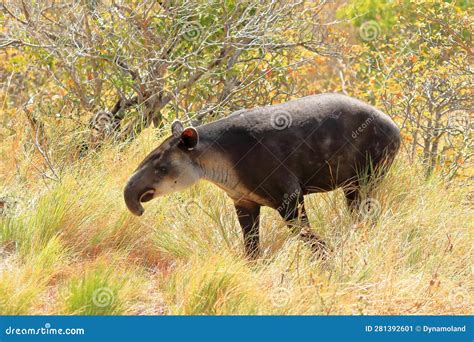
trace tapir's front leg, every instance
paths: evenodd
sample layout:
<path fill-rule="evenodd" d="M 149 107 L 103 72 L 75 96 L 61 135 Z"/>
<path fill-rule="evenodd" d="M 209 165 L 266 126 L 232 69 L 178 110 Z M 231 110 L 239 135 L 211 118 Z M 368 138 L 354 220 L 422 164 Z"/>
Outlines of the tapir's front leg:
<path fill-rule="evenodd" d="M 239 222 L 242 228 L 244 239 L 244 243 L 246 255 L 250 258 L 254 259 L 258 257 L 259 253 L 259 225 L 260 205 L 252 202 L 240 202 L 238 203 L 234 203 L 236 210 Z"/>

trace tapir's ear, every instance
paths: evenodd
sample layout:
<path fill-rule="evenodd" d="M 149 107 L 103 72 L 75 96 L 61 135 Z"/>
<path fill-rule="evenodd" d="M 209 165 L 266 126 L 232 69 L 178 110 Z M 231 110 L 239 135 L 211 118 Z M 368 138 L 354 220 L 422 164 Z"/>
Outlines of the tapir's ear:
<path fill-rule="evenodd" d="M 199 137 L 198 133 L 196 129 L 192 127 L 186 127 L 181 134 L 181 139 L 185 147 L 189 150 L 191 150 L 195 148 L 198 143 L 199 139 Z"/>
<path fill-rule="evenodd" d="M 171 128 L 173 137 L 180 137 L 183 132 L 184 129 L 182 124 L 180 120 L 176 119 L 172 122 Z"/>

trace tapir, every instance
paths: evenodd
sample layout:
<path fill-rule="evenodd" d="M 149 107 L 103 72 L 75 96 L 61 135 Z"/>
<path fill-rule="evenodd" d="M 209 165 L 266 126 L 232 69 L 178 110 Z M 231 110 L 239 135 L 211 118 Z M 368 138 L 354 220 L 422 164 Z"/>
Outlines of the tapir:
<path fill-rule="evenodd" d="M 326 253 L 326 245 L 310 228 L 304 205 L 304 196 L 313 193 L 328 192 L 342 187 L 349 208 L 354 209 L 360 204 L 362 178 L 374 173 L 383 166 L 390 166 L 400 146 L 400 133 L 398 127 L 387 115 L 370 105 L 348 96 L 335 93 L 308 96 L 280 104 L 237 111 L 222 119 L 196 127 L 185 127 L 176 119 L 171 126 L 172 134 L 146 157 L 131 176 L 124 190 L 124 199 L 129 210 L 137 216 L 145 213 L 142 204 L 160 196 L 185 189 L 202 179 L 212 182 L 227 193 L 234 203 L 238 219 L 243 232 L 245 252 L 251 259 L 259 256 L 259 218 L 261 206 L 267 206 L 278 211 L 289 227 L 297 231 L 301 238 L 313 248 Z"/>

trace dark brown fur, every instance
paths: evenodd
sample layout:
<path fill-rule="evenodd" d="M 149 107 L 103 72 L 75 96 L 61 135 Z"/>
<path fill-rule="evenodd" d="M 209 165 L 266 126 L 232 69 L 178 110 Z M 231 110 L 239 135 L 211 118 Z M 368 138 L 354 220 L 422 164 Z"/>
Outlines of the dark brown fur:
<path fill-rule="evenodd" d="M 226 191 L 234 201 L 239 220 L 243 230 L 247 254 L 254 257 L 258 254 L 258 228 L 260 207 L 264 205 L 276 209 L 293 229 L 303 227 L 301 237 L 318 248 L 323 245 L 310 230 L 304 206 L 304 195 L 317 192 L 322 192 L 343 188 L 350 208 L 357 207 L 360 197 L 360 170 L 370 173 L 384 165 L 389 165 L 395 156 L 400 144 L 399 130 L 388 116 L 371 106 L 349 97 L 338 94 L 323 94 L 304 98 L 278 105 L 240 111 L 218 121 L 198 127 L 193 131 L 188 131 L 196 144 L 190 147 L 189 137 L 175 135 L 169 138 L 142 162 L 126 188 L 125 195 L 127 204 L 132 211 L 139 214 L 139 200 L 146 189 L 160 188 L 159 181 L 150 174 L 162 165 L 167 165 L 168 172 L 174 172 L 174 177 L 186 168 L 187 179 L 193 178 L 195 174 L 214 183 Z M 175 154 L 173 158 L 165 156 L 171 153 Z M 174 162 L 178 155 L 181 162 Z"/>

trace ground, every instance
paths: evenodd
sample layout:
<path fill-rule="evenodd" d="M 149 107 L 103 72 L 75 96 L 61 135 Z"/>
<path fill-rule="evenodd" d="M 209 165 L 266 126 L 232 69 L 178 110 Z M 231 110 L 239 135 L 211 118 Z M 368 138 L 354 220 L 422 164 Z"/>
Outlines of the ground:
<path fill-rule="evenodd" d="M 33 173 L 9 178 L 0 188 L 9 206 L 2 211 L 0 222 L 0 314 L 294 314 L 298 315 L 379 314 L 472 314 L 473 273 L 472 262 L 472 204 L 468 200 L 469 189 L 445 182 L 435 174 L 427 180 L 417 163 L 409 163 L 402 150 L 386 178 L 371 196 L 375 209 L 356 218 L 348 211 L 341 191 L 309 196 L 307 202 L 309 216 L 313 229 L 327 241 L 334 252 L 324 261 L 313 258 L 309 249 L 291 235 L 277 213 L 270 209 L 263 209 L 261 223 L 263 256 L 255 262 L 245 260 L 241 234 L 232 203 L 221 190 L 204 181 L 186 191 L 148 202 L 144 216 L 135 218 L 125 207 L 122 191 L 128 177 L 143 158 L 161 140 L 147 130 L 132 144 L 109 147 L 69 165 L 62 172 L 61 182 L 44 180 Z"/>

